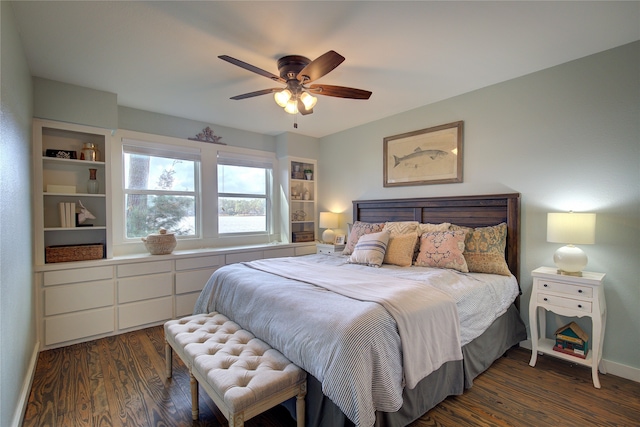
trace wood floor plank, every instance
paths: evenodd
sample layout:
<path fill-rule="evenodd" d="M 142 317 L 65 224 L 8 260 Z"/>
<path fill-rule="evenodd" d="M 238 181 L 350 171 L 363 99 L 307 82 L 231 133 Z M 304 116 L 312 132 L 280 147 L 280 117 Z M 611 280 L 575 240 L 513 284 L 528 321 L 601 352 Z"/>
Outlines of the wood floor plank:
<path fill-rule="evenodd" d="M 191 396 L 188 370 L 178 357 L 173 357 L 173 376 L 169 380 L 165 376 L 163 327 L 159 326 L 91 342 L 42 352 L 39 356 L 32 388 L 24 417 L 23 427 L 91 426 L 108 427 L 136 426 L 223 427 L 229 425 L 211 399 L 201 389 L 200 396 L 200 420 L 191 421 Z M 640 412 L 640 384 L 611 375 L 600 375 L 601 389 L 593 388 L 590 369 L 548 356 L 539 357 L 535 369 L 528 365 L 530 350 L 512 349 L 489 369 L 474 380 L 474 385 L 460 396 L 451 396 L 410 425 L 414 427 L 525 427 L 578 425 L 619 426 L 637 426 Z M 246 422 L 246 427 L 292 427 L 297 425 L 284 407 L 278 406 Z"/>

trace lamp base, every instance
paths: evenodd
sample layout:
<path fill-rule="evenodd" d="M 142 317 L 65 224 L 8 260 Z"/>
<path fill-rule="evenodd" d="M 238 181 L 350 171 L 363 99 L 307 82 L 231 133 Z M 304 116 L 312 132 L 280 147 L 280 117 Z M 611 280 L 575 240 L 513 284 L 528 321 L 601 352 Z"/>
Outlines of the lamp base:
<path fill-rule="evenodd" d="M 324 243 L 329 244 L 333 244 L 335 239 L 335 233 L 334 231 L 330 229 L 326 229 L 322 234 L 322 239 Z"/>
<path fill-rule="evenodd" d="M 567 245 L 558 249 L 553 255 L 554 262 L 558 268 L 560 274 L 575 276 L 582 276 L 582 271 L 587 264 L 588 260 L 587 255 L 579 248 L 573 245 Z"/>

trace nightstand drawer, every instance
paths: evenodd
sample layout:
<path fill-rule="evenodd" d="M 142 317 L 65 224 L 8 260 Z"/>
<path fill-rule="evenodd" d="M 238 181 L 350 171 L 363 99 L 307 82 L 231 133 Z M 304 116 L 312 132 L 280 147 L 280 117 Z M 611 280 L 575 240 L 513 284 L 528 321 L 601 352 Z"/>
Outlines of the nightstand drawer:
<path fill-rule="evenodd" d="M 585 286 L 568 284 L 545 280 L 540 280 L 536 282 L 538 291 L 542 291 L 559 293 L 564 294 L 571 295 L 575 297 L 593 298 L 593 288 L 589 286 Z"/>
<path fill-rule="evenodd" d="M 587 313 L 591 313 L 592 309 L 592 303 L 580 300 L 546 294 L 538 294 L 537 300 L 538 304 L 551 305 L 558 307 L 562 307 Z"/>

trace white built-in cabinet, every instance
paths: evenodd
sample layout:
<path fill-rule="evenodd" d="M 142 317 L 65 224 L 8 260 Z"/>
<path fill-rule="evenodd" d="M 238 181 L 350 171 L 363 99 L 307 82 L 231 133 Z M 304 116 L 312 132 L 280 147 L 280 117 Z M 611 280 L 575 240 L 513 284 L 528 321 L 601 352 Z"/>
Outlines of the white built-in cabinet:
<path fill-rule="evenodd" d="M 317 162 L 312 159 L 293 157 L 286 157 L 281 178 L 283 187 L 285 191 L 285 199 L 282 204 L 281 209 L 284 220 L 283 224 L 285 239 L 291 243 L 310 242 L 315 242 L 317 190 Z"/>
<path fill-rule="evenodd" d="M 268 258 L 305 255 L 317 252 L 314 242 L 235 248 L 200 249 L 156 256 L 146 254 L 112 257 L 111 199 L 110 130 L 59 122 L 35 119 L 33 123 L 34 167 L 33 201 L 35 266 L 36 322 L 41 349 L 55 348 L 161 324 L 170 319 L 192 314 L 196 300 L 212 273 L 225 264 Z M 302 191 L 302 196 L 291 201 L 292 210 L 306 212 L 305 219 L 286 221 L 287 232 L 315 231 L 316 162 L 304 159 L 290 159 L 286 166 L 286 187 Z M 45 263 L 46 246 L 91 244 L 104 243 L 107 255 L 102 259 L 68 262 Z M 96 216 L 91 227 L 62 227 L 59 209 L 60 202 L 81 203 Z M 79 160 L 84 143 L 94 144 L 99 150 L 98 160 Z M 98 192 L 90 194 L 87 190 L 90 168 L 97 169 Z M 298 165 L 301 170 L 314 170 L 310 180 L 302 175 L 291 175 Z M 61 157 L 51 157 L 46 150 L 60 152 Z"/>

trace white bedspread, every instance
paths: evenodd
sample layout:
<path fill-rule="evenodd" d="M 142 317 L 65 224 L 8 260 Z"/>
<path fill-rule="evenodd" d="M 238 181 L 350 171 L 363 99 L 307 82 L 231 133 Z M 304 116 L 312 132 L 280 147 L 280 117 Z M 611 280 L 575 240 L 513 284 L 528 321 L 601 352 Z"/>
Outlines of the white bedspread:
<path fill-rule="evenodd" d="M 194 313 L 217 311 L 227 316 L 278 350 L 321 382 L 323 391 L 356 425 L 371 426 L 375 421 L 375 411 L 394 412 L 402 406 L 403 376 L 403 350 L 399 333 L 399 325 L 391 314 L 379 303 L 358 300 L 310 283 L 269 273 L 241 264 L 232 264 L 221 268 L 213 274 L 196 302 Z M 500 315 L 506 310 L 517 294 L 518 288 L 514 278 L 491 275 L 461 274 L 447 270 L 418 267 L 402 267 L 384 266 L 378 269 L 346 263 L 346 257 L 320 254 L 296 258 L 296 262 L 305 261 L 308 270 L 319 271 L 341 269 L 343 277 L 357 277 L 359 273 L 377 276 L 373 281 L 391 284 L 402 278 L 412 282 L 427 283 L 452 297 L 456 304 L 461 326 L 460 346 L 478 336 Z M 337 284 L 345 282 L 327 276 L 327 281 Z M 255 263 L 267 265 L 273 263 L 276 259 Z M 440 326 L 441 322 L 432 323 L 430 327 Z"/>
<path fill-rule="evenodd" d="M 379 302 L 393 317 L 397 324 L 402 343 L 403 367 L 406 385 L 413 390 L 419 381 L 440 367 L 445 362 L 462 359 L 459 324 L 455 302 L 445 293 L 423 282 L 402 278 L 377 275 L 369 272 L 348 270 L 335 266 L 324 265 L 320 270 L 317 265 L 300 258 L 281 258 L 248 262 L 246 265 L 266 272 L 316 285 L 345 296 L 363 301 Z"/>

